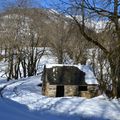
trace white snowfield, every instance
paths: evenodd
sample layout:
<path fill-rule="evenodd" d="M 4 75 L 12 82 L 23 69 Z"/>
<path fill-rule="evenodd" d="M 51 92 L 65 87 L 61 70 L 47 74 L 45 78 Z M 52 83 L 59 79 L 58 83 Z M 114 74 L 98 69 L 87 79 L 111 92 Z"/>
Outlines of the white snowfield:
<path fill-rule="evenodd" d="M 43 96 L 41 93 L 41 89 L 38 85 L 41 81 L 40 82 L 41 77 L 39 76 L 27 78 L 25 79 L 15 80 L 8 82 L 4 79 L 0 79 L 0 88 L 7 84 L 8 86 L 2 91 L 3 95 L 3 98 L 0 98 L 0 120 L 120 120 L 120 101 L 115 99 L 111 100 L 108 100 L 105 96 L 101 96 L 90 99 L 86 99 L 81 97 L 65 97 L 55 98 Z"/>

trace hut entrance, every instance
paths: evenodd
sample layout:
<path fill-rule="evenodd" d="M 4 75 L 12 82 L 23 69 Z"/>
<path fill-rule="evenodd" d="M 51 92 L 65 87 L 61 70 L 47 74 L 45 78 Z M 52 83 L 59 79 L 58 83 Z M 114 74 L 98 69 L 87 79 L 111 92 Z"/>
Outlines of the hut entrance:
<path fill-rule="evenodd" d="M 87 86 L 79 86 L 78 89 L 78 91 L 87 91 Z"/>
<path fill-rule="evenodd" d="M 56 97 L 63 97 L 64 95 L 64 86 L 57 86 L 56 91 Z"/>

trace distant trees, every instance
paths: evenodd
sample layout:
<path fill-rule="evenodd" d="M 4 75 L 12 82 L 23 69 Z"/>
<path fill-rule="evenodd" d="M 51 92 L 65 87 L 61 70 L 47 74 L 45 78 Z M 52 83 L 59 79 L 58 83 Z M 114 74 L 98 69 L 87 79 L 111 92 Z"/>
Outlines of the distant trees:
<path fill-rule="evenodd" d="M 79 33 L 79 30 L 77 26 L 75 26 L 77 25 L 73 23 L 69 25 L 72 27 L 70 27 L 69 42 L 67 45 L 68 46 L 67 48 L 67 52 L 71 59 L 73 60 L 74 64 L 79 64 L 77 63 L 86 64 L 87 56 L 86 57 L 87 53 L 87 49 L 88 49 L 90 45 L 87 41 L 86 43 L 85 40 L 83 36 Z"/>
<path fill-rule="evenodd" d="M 54 19 L 54 23 L 55 24 L 51 23 L 53 25 L 49 26 L 51 28 L 50 33 L 50 38 L 49 42 L 48 42 L 51 49 L 51 52 L 57 57 L 59 65 L 60 64 L 68 64 L 73 63 L 71 64 L 85 63 L 86 61 L 85 54 L 86 48 L 89 44 L 83 41 L 84 38 L 79 33 L 78 27 L 73 23 L 74 22 L 70 19 L 65 17 L 64 15 L 60 14 L 55 14 L 56 18 Z M 57 18 L 59 19 L 57 20 L 56 20 Z"/>
<path fill-rule="evenodd" d="M 63 16 L 59 16 L 59 21 L 58 21 L 55 23 L 54 24 L 52 27 L 51 33 L 52 33 L 51 35 L 53 36 L 50 41 L 49 43 L 51 48 L 52 53 L 57 57 L 59 65 L 60 64 L 62 64 L 67 62 L 67 58 L 66 57 L 68 56 L 67 51 L 69 40 L 70 30 L 67 23 L 66 23 L 64 18 L 61 17 Z"/>
<path fill-rule="evenodd" d="M 1 18 L 4 21 L 0 24 L 4 24 L 3 29 L 1 32 L 4 32 L 0 35 L 2 35 L 2 40 L 5 42 L 1 45 L 5 46 L 1 49 L 5 50 L 5 59 L 8 63 L 8 68 L 6 72 L 8 79 L 9 80 L 15 78 L 13 79 L 18 79 L 19 77 L 23 77 L 36 75 L 38 62 L 42 56 L 45 50 L 46 43 L 45 34 L 43 34 L 43 31 L 46 29 L 43 29 L 43 26 L 41 22 L 41 18 L 43 17 L 43 14 L 40 14 L 37 10 L 33 10 L 31 14 L 29 10 L 29 9 L 20 5 L 18 6 L 20 7 L 10 8 L 8 9 Z M 41 47 L 42 45 L 42 48 L 38 48 Z"/>

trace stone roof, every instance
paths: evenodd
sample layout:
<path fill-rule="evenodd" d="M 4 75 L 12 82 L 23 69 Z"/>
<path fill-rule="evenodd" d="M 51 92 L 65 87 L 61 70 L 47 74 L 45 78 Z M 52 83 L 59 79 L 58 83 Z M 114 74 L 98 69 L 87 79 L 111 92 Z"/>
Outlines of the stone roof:
<path fill-rule="evenodd" d="M 77 72 L 79 68 L 80 72 L 81 70 L 81 74 L 83 71 L 85 74 L 85 83 L 90 84 L 88 85 L 95 84 L 97 85 L 98 84 L 97 80 L 94 75 L 92 69 L 90 65 L 80 65 L 82 64 L 76 65 L 62 64 L 46 64 L 46 68 L 48 69 L 57 67 L 61 67 L 66 66 L 68 69 L 74 66 L 75 67 L 76 67 Z M 78 77 L 80 81 L 84 78 L 80 79 L 82 78 L 78 75 L 80 77 Z M 72 70 L 69 70 L 70 74 L 71 72 L 70 71 Z M 75 71 L 72 73 L 73 74 Z M 69 77 L 71 77 L 70 75 Z"/>
<path fill-rule="evenodd" d="M 85 80 L 85 73 L 78 68 L 74 66 L 66 66 L 68 65 L 62 66 L 63 65 L 59 66 L 61 65 L 57 66 L 54 66 L 50 67 L 46 66 L 46 70 L 47 78 L 49 79 L 47 79 L 49 83 L 55 85 L 53 84 L 62 85 L 86 85 Z"/>

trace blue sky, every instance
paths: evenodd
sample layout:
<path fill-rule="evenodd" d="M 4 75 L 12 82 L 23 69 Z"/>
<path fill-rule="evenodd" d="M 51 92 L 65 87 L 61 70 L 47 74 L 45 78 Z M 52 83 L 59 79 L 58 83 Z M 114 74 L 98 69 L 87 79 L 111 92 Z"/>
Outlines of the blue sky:
<path fill-rule="evenodd" d="M 53 8 L 54 7 L 55 9 L 56 5 L 53 5 L 54 4 L 58 3 L 59 0 L 31 0 L 34 7 L 40 7 L 42 6 L 47 8 Z M 16 0 L 0 0 L 0 10 L 2 10 L 5 6 L 7 6 L 7 4 L 12 3 L 13 1 L 16 1 Z M 104 0 L 97 0 L 97 2 L 99 2 L 98 6 L 100 6 L 105 2 Z M 92 0 L 88 0 L 90 3 Z M 109 9 L 108 7 L 107 9 Z M 67 0 L 64 0 L 67 1 Z M 104 2 L 103 1 L 104 1 Z M 53 6 L 52 5 L 53 5 Z M 65 7 L 65 6 L 64 7 Z"/>
<path fill-rule="evenodd" d="M 33 6 L 38 7 L 43 6 L 44 7 L 51 8 L 53 3 L 57 3 L 59 1 L 57 0 L 32 0 L 32 2 Z M 1 11 L 5 6 L 8 6 L 6 5 L 15 1 L 16 0 L 0 0 L 0 7 Z"/>
<path fill-rule="evenodd" d="M 50 7 L 52 5 L 50 4 L 56 3 L 59 1 L 57 0 L 36 0 L 36 1 L 46 7 Z"/>

